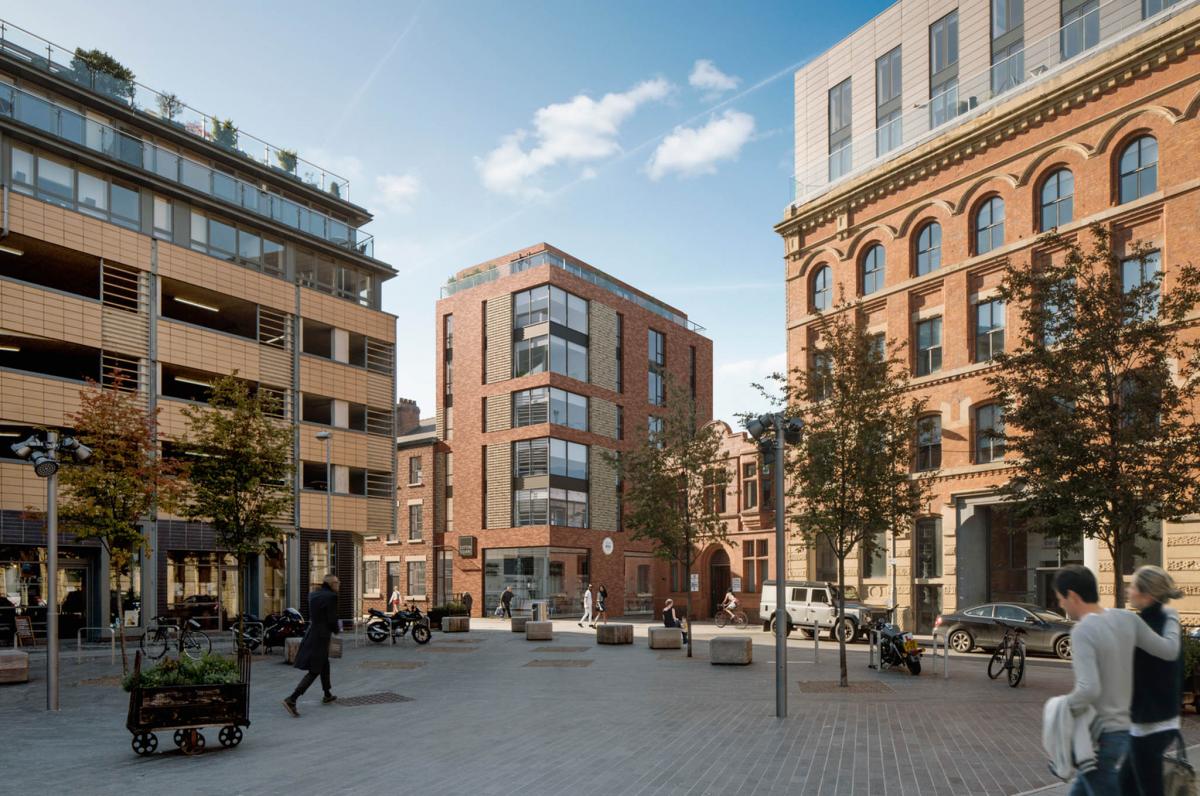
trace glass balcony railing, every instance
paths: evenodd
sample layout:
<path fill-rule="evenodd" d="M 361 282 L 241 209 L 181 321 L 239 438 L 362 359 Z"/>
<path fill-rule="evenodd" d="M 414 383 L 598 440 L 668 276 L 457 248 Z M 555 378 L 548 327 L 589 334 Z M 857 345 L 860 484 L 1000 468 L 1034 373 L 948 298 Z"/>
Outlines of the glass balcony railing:
<path fill-rule="evenodd" d="M 273 193 L 262 190 L 257 186 L 90 119 L 70 109 L 10 85 L 0 84 L 0 115 L 55 137 L 104 155 L 113 160 L 179 184 L 228 204 L 259 215 L 352 251 L 373 257 L 373 237 L 342 222 Z"/>
<path fill-rule="evenodd" d="M 793 207 L 816 198 L 838 184 L 878 166 L 980 114 L 997 103 L 1037 85 L 1059 72 L 1062 66 L 1081 62 L 1110 48 L 1112 44 L 1148 28 L 1162 24 L 1183 9 L 1195 5 L 1199 0 L 1182 0 L 1169 4 L 1161 2 L 1144 5 L 1145 0 L 1109 0 L 1090 7 L 1084 6 L 1060 28 L 1044 38 L 1026 42 L 1025 46 L 980 72 L 947 83 L 938 94 L 908 108 L 897 118 L 887 120 L 886 131 L 876 130 L 856 137 L 826 158 L 811 161 L 798 170 L 793 181 Z"/>
<path fill-rule="evenodd" d="M 661 304 L 638 294 L 600 273 L 550 252 L 543 251 L 475 273 L 461 279 L 452 279 L 440 289 L 441 298 L 446 298 L 464 290 L 495 281 L 502 277 L 507 276 L 546 264 L 559 268 L 679 325 L 696 332 L 704 332 L 705 328 L 691 321 Z"/>
<path fill-rule="evenodd" d="M 91 69 L 71 51 L 6 21 L 0 19 L 0 50 L 29 65 L 75 83 L 136 111 L 172 124 L 184 131 L 271 168 L 281 175 L 324 191 L 339 199 L 349 202 L 349 180 L 298 157 L 295 152 L 275 146 L 242 130 L 218 124 L 215 116 L 203 113 L 182 102 L 176 95 L 157 91 L 134 81 L 117 79 L 106 73 Z"/>

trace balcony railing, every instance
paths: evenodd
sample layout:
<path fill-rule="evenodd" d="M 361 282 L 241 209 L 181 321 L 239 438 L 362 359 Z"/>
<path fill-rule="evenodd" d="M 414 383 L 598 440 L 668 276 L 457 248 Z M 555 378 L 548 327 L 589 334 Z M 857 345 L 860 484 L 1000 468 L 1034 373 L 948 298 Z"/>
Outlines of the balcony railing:
<path fill-rule="evenodd" d="M 884 129 L 874 130 L 854 138 L 827 157 L 813 160 L 798 171 L 793 182 L 793 207 L 812 200 L 839 184 L 886 162 L 978 115 L 996 104 L 1042 83 L 1066 67 L 1100 54 L 1119 41 L 1167 21 L 1182 10 L 1195 5 L 1199 0 L 1181 0 L 1143 19 L 1143 0 L 1108 0 L 1086 14 L 1068 22 L 1052 34 L 1026 43 L 1023 49 L 979 72 L 959 79 L 931 98 L 912 105 L 897 119 L 889 120 Z"/>
<path fill-rule="evenodd" d="M 0 115 L 60 139 L 96 152 L 123 164 L 146 172 L 222 201 L 227 204 L 259 215 L 350 250 L 373 257 L 373 237 L 343 222 L 264 190 L 255 185 L 88 118 L 70 109 L 15 87 L 0 83 Z"/>
<path fill-rule="evenodd" d="M 136 111 L 172 124 L 180 129 L 273 169 L 279 174 L 327 192 L 339 199 L 349 201 L 349 180 L 300 158 L 292 151 L 275 146 L 240 129 L 214 129 L 215 115 L 203 113 L 182 102 L 175 95 L 157 91 L 134 81 L 119 80 L 106 73 L 94 70 L 78 59 L 73 52 L 4 20 L 0 20 L 0 50 L 29 65 L 75 83 Z"/>
<path fill-rule="evenodd" d="M 507 263 L 494 266 L 461 279 L 453 279 L 441 288 L 441 298 L 446 298 L 467 289 L 546 264 L 562 269 L 584 280 L 692 331 L 702 332 L 706 329 L 658 303 L 634 292 L 605 276 L 553 253 L 543 251 Z"/>

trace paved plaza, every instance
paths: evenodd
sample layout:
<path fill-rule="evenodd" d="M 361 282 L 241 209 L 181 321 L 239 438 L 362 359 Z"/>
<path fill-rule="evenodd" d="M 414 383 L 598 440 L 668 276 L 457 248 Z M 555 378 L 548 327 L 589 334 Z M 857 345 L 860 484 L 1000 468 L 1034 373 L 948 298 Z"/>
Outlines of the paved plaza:
<path fill-rule="evenodd" d="M 556 622 L 553 642 L 529 642 L 498 620 L 473 620 L 470 634 L 438 634 L 423 648 L 406 639 L 396 646 L 347 642 L 345 656 L 333 663 L 334 689 L 343 702 L 321 706 L 319 684 L 300 701 L 301 719 L 289 718 L 279 703 L 301 676 L 275 653 L 253 665 L 251 722 L 240 748 L 223 751 L 211 729 L 206 753 L 190 759 L 174 749 L 169 733 L 159 735 L 159 753 L 146 759 L 132 753 L 124 724 L 128 698 L 115 682 L 107 652 L 77 663 L 73 653 L 63 657 L 61 713 L 44 713 L 44 657 L 35 657 L 30 684 L 0 687 L 0 723 L 5 727 L 4 768 L 20 767 L 27 782 L 45 782 L 47 793 L 236 793 L 399 792 L 425 794 L 1017 794 L 1054 785 L 1040 749 L 1041 706 L 1046 698 L 1070 689 L 1070 667 L 1052 660 L 1032 660 L 1020 689 L 986 678 L 986 656 L 952 656 L 948 681 L 927 664 L 922 676 L 869 670 L 865 644 L 851 647 L 849 694 L 832 687 L 837 673 L 836 646 L 824 640 L 815 664 L 811 641 L 793 640 L 789 650 L 790 717 L 782 723 L 773 718 L 773 638 L 753 627 L 754 663 L 748 667 L 716 667 L 707 662 L 707 638 L 738 632 L 699 627 L 693 660 L 682 652 L 648 650 L 645 624 L 637 625 L 633 646 L 598 646 L 592 633 L 568 621 Z M 347 697 L 394 693 L 409 701 L 350 706 Z M 1200 737 L 1200 721 L 1188 715 L 1184 726 L 1191 742 Z"/>

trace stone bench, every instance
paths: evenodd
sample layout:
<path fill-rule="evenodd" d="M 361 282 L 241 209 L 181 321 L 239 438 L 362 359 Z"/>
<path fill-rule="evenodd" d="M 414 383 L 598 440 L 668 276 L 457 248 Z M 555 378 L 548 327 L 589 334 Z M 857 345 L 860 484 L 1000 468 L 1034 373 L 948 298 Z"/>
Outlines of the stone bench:
<path fill-rule="evenodd" d="M 748 636 L 714 637 L 709 643 L 709 651 L 710 663 L 714 665 L 749 665 L 752 661 L 752 639 Z"/>
<path fill-rule="evenodd" d="M 527 623 L 530 621 L 529 617 L 513 617 L 511 620 L 511 632 L 526 632 Z"/>
<path fill-rule="evenodd" d="M 633 644 L 633 624 L 615 624 L 602 624 L 596 626 L 596 639 L 599 644 Z"/>
<path fill-rule="evenodd" d="M 469 632 L 469 628 L 470 616 L 443 616 L 441 622 L 441 631 L 446 633 L 457 632 Z"/>
<path fill-rule="evenodd" d="M 1 650 L 0 655 L 0 683 L 24 683 L 29 681 L 29 662 L 28 653 L 20 650 Z"/>
<path fill-rule="evenodd" d="M 548 641 L 553 640 L 553 624 L 549 621 L 526 621 L 525 626 L 526 641 Z"/>
<path fill-rule="evenodd" d="M 649 646 L 650 649 L 681 649 L 683 645 L 683 635 L 681 629 L 672 627 L 658 627 L 652 626 L 648 628 Z"/>

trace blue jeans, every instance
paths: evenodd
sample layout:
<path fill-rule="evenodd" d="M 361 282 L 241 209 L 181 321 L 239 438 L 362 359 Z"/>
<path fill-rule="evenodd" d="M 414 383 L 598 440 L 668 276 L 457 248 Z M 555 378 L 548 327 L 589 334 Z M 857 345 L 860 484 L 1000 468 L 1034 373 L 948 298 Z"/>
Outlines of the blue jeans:
<path fill-rule="evenodd" d="M 1077 775 L 1068 796 L 1121 796 L 1118 779 L 1118 769 L 1128 750 L 1129 742 L 1129 735 L 1127 731 L 1114 731 L 1101 734 L 1096 746 L 1096 768 L 1086 774 Z"/>

